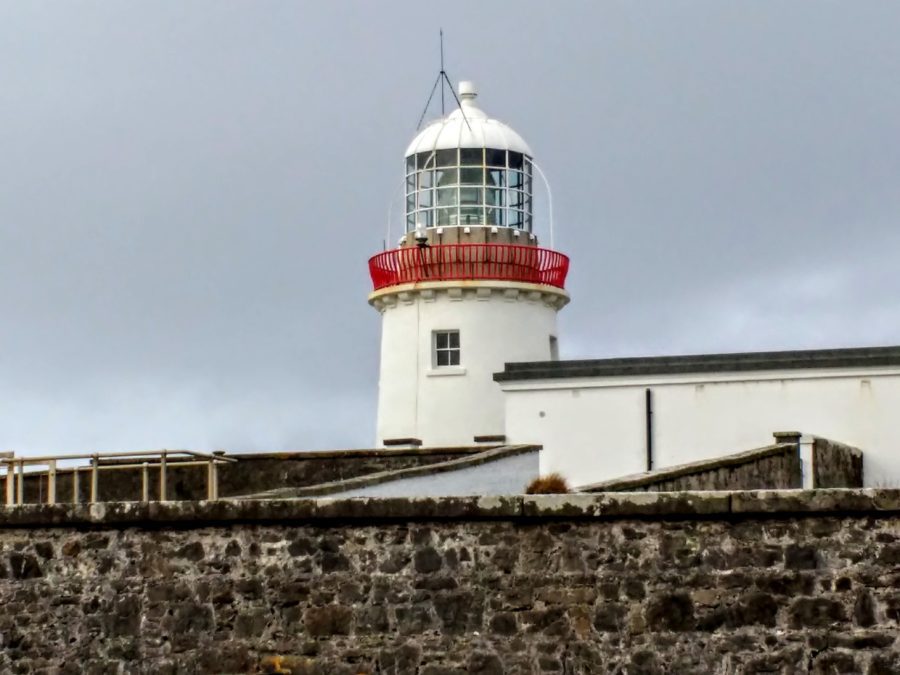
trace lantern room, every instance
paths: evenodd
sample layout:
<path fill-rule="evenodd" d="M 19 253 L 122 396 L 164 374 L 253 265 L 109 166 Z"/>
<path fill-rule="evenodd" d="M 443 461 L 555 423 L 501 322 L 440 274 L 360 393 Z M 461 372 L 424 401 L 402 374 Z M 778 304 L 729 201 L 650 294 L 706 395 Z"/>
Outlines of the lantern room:
<path fill-rule="evenodd" d="M 406 152 L 406 197 L 405 220 L 407 233 L 434 228 L 477 227 L 505 228 L 531 234 L 533 229 L 533 173 L 532 152 L 523 139 L 507 125 L 489 117 L 474 104 L 478 95 L 472 82 L 461 82 L 459 88 L 460 106 L 449 115 L 430 124 L 413 139 Z"/>

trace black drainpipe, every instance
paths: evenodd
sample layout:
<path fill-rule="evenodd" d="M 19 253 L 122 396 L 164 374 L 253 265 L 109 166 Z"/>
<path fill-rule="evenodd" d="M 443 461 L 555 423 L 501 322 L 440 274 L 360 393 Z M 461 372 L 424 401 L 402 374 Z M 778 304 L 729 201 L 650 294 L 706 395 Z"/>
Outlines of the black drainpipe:
<path fill-rule="evenodd" d="M 653 414 L 652 401 L 652 390 L 648 387 L 645 391 L 645 408 L 646 430 L 646 471 L 651 471 L 653 467 L 653 429 L 652 418 Z"/>

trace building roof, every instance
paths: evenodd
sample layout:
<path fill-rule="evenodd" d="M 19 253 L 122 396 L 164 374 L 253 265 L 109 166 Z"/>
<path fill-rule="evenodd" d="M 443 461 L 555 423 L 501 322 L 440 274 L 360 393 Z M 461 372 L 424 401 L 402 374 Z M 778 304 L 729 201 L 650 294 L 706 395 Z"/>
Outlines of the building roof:
<path fill-rule="evenodd" d="M 496 381 L 521 381 L 546 379 L 683 374 L 782 370 L 786 369 L 841 368 L 900 366 L 900 346 L 875 347 L 713 354 L 601 359 L 505 363 L 505 369 L 493 376 Z"/>
<path fill-rule="evenodd" d="M 477 93 L 472 82 L 461 82 L 459 86 L 460 106 L 448 115 L 431 123 L 414 138 L 406 150 L 405 156 L 442 149 L 465 148 L 487 148 L 520 152 L 532 157 L 533 153 L 528 145 L 517 132 L 502 122 L 491 118 L 474 104 Z"/>

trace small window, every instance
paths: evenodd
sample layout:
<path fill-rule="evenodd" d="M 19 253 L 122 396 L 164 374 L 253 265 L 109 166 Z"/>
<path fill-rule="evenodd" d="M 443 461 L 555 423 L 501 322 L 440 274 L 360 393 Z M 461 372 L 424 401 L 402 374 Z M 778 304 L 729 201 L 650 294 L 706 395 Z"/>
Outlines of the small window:
<path fill-rule="evenodd" d="M 436 171 L 435 176 L 435 185 L 440 187 L 444 186 L 455 185 L 458 183 L 458 169 L 454 168 L 449 169 L 441 169 Z"/>
<path fill-rule="evenodd" d="M 435 331 L 433 335 L 434 337 L 434 365 L 437 367 L 454 366 L 460 366 L 460 338 L 458 330 L 451 330 L 447 331 Z"/>
<path fill-rule="evenodd" d="M 480 168 L 464 168 L 460 170 L 460 183 L 468 185 L 482 185 L 484 181 L 484 171 Z"/>
<path fill-rule="evenodd" d="M 442 188 L 437 190 L 437 206 L 455 206 L 457 203 L 458 190 L 455 186 L 451 188 Z"/>
<path fill-rule="evenodd" d="M 481 166 L 483 163 L 483 149 L 479 148 L 462 148 L 460 151 L 460 164 L 464 166 Z"/>
<path fill-rule="evenodd" d="M 505 150 L 485 149 L 486 157 L 486 163 L 488 166 L 499 167 L 506 167 L 506 154 Z"/>
<path fill-rule="evenodd" d="M 549 336 L 550 356 L 550 361 L 559 361 L 559 355 L 558 340 L 556 336 Z"/>
<path fill-rule="evenodd" d="M 460 207 L 460 224 L 465 225 L 483 225 L 483 209 L 480 205 L 476 207 Z"/>
<path fill-rule="evenodd" d="M 503 217 L 504 209 L 500 208 L 486 208 L 486 224 L 493 226 L 504 226 Z"/>
<path fill-rule="evenodd" d="M 420 170 L 428 168 L 432 168 L 434 165 L 434 157 L 435 153 L 432 151 L 428 152 L 423 152 L 416 155 L 417 166 Z"/>
<path fill-rule="evenodd" d="M 470 205 L 481 204 L 483 203 L 482 188 L 465 187 L 460 189 L 460 204 Z"/>
<path fill-rule="evenodd" d="M 457 165 L 457 149 L 450 149 L 446 150 L 439 150 L 435 152 L 436 166 L 440 167 L 455 166 Z"/>

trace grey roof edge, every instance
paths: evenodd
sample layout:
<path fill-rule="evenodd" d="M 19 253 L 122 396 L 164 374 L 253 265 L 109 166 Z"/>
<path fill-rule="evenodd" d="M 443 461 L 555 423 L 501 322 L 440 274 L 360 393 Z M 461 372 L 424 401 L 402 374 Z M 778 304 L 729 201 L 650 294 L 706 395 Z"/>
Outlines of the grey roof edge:
<path fill-rule="evenodd" d="M 577 492 L 586 493 L 618 492 L 636 488 L 641 488 L 693 474 L 750 463 L 772 456 L 797 453 L 798 449 L 797 445 L 790 443 L 779 443 L 763 447 L 650 471 L 625 476 L 574 488 Z"/>
<path fill-rule="evenodd" d="M 487 449 L 477 454 L 472 454 L 442 462 L 393 470 L 376 472 L 355 477 L 311 486 L 279 488 L 259 493 L 250 494 L 232 498 L 237 500 L 244 499 L 273 499 L 318 497 L 341 493 L 394 481 L 416 477 L 443 473 L 471 467 L 526 453 L 540 451 L 541 445 L 506 445 Z"/>
<path fill-rule="evenodd" d="M 900 366 L 900 346 L 882 346 L 827 349 L 657 356 L 647 357 L 628 357 L 604 359 L 505 363 L 503 371 L 493 374 L 497 382 L 563 378 L 732 372 L 817 368 L 846 368 Z"/>

